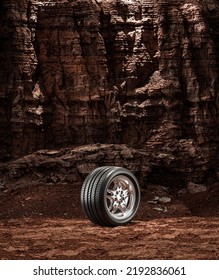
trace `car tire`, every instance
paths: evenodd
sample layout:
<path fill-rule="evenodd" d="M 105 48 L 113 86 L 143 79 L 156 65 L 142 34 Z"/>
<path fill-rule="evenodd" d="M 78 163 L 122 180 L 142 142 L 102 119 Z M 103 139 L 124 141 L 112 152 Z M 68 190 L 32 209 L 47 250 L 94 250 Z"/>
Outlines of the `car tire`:
<path fill-rule="evenodd" d="M 126 169 L 121 167 L 109 166 L 103 166 L 105 167 L 100 167 L 92 171 L 86 178 L 82 186 L 81 193 L 81 205 L 87 217 L 94 223 L 103 226 L 120 226 L 128 224 L 134 217 L 139 207 L 140 201 L 140 188 L 137 180 L 133 173 Z"/>

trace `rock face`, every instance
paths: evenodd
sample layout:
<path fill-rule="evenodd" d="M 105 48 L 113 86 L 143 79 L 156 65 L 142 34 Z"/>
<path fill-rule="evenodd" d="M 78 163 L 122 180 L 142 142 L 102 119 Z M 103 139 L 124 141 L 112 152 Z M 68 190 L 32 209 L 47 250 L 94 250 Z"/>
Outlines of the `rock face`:
<path fill-rule="evenodd" d="M 4 182 L 13 188 L 17 183 L 19 179 L 18 185 L 22 185 L 23 177 L 25 182 L 23 185 L 27 185 L 27 181 L 38 184 L 45 183 L 73 183 L 74 185 L 81 186 L 86 175 L 99 166 L 122 166 L 132 170 L 137 175 L 140 182 L 143 185 L 150 173 L 150 167 L 149 163 L 150 159 L 150 155 L 144 150 L 130 148 L 125 145 L 111 144 L 91 144 L 73 148 L 69 147 L 60 149 L 44 149 L 9 162 L 0 164 L 0 174 L 2 174 L 0 182 L 0 186 L 4 187 Z"/>
<path fill-rule="evenodd" d="M 180 174 L 184 180 L 191 180 L 200 183 L 210 174 L 216 177 L 219 160 L 218 144 L 219 140 L 219 94 L 218 70 L 219 66 L 219 6 L 217 0 L 177 0 L 173 1 L 163 0 L 158 1 L 146 0 L 83 0 L 67 1 L 1 0 L 0 8 L 0 159 L 6 160 L 24 155 L 43 148 L 63 147 L 67 145 L 87 145 L 97 143 L 125 144 L 134 149 L 142 149 L 151 155 L 151 169 L 153 174 Z"/>

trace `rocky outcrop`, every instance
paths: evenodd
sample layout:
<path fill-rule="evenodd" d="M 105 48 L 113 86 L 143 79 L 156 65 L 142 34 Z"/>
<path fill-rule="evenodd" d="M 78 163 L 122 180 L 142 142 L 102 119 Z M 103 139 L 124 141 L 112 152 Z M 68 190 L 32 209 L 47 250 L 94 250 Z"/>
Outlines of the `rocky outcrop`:
<path fill-rule="evenodd" d="M 218 99 L 219 39 L 218 41 L 219 6 L 216 0 L 201 1 L 195 0 L 158 1 L 146 0 L 120 0 L 106 1 L 96 0 L 54 1 L 14 0 L 6 1 L 2 0 L 0 6 L 0 36 L 1 40 L 0 51 L 0 156 L 2 160 L 18 157 L 43 148 L 63 147 L 69 145 L 87 145 L 97 143 L 127 144 L 132 149 L 141 149 L 148 152 L 153 163 L 150 168 L 152 173 L 164 176 L 168 174 L 179 174 L 185 180 L 192 180 L 198 183 L 203 181 L 211 171 L 211 177 L 216 176 L 219 156 L 218 147 L 219 138 Z"/>
<path fill-rule="evenodd" d="M 77 186 L 81 186 L 85 177 L 94 169 L 100 166 L 122 166 L 132 170 L 138 177 L 138 179 L 143 185 L 150 173 L 150 164 L 151 156 L 144 150 L 130 148 L 125 145 L 105 144 L 92 144 L 76 147 L 71 147 L 59 149 L 44 149 L 9 162 L 0 164 L 0 172 L 1 176 L 0 185 L 0 191 L 2 184 L 2 189 L 11 187 L 16 189 L 16 185 L 21 186 L 24 181 L 26 186 L 30 181 L 31 184 L 48 183 L 72 183 Z"/>

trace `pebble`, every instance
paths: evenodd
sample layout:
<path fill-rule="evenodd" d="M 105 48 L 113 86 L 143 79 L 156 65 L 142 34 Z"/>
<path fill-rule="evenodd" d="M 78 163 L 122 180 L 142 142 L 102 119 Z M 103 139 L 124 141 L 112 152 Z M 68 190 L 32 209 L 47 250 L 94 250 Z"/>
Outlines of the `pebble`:
<path fill-rule="evenodd" d="M 160 212 L 167 212 L 167 208 L 166 207 L 162 208 L 160 207 L 157 207 L 153 208 L 153 209 Z"/>
<path fill-rule="evenodd" d="M 159 202 L 167 203 L 171 202 L 171 198 L 167 197 L 161 197 L 160 199 L 159 197 Z"/>
<path fill-rule="evenodd" d="M 189 182 L 187 186 L 187 189 L 189 193 L 194 194 L 198 193 L 205 192 L 207 189 L 206 185 L 198 184 L 191 182 Z"/>
<path fill-rule="evenodd" d="M 167 197 L 156 197 L 158 196 L 154 197 L 154 199 L 152 200 L 147 201 L 148 203 L 153 204 L 157 204 L 159 202 L 163 203 L 167 203 L 171 202 L 171 198 Z"/>

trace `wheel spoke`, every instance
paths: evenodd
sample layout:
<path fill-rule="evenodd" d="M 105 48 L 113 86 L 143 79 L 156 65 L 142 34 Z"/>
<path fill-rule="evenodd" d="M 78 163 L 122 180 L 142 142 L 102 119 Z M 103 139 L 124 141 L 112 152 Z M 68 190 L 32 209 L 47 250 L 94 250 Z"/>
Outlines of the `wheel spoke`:
<path fill-rule="evenodd" d="M 124 190 L 127 189 L 128 185 L 126 181 L 122 180 L 124 181 L 120 181 L 121 185 Z"/>
<path fill-rule="evenodd" d="M 110 201 L 110 205 L 108 207 L 109 211 L 111 211 L 113 207 L 114 201 L 112 198 Z"/>
<path fill-rule="evenodd" d="M 113 214 L 117 211 L 119 206 L 118 202 L 115 201 L 112 208 L 112 214 Z"/>
<path fill-rule="evenodd" d="M 107 189 L 107 194 L 114 195 L 114 191 L 110 189 Z"/>
<path fill-rule="evenodd" d="M 126 190 L 123 192 L 123 198 L 125 199 L 129 197 L 133 192 L 128 192 L 130 191 Z"/>
<path fill-rule="evenodd" d="M 111 201 L 115 201 L 114 200 L 113 196 L 109 195 L 107 195 L 106 198 Z"/>
<path fill-rule="evenodd" d="M 123 216 L 127 210 L 127 208 L 124 202 L 123 202 L 119 205 L 119 210 L 122 212 Z"/>
<path fill-rule="evenodd" d="M 117 186 L 119 182 L 116 178 L 111 182 L 114 184 L 114 188 L 117 188 Z"/>

